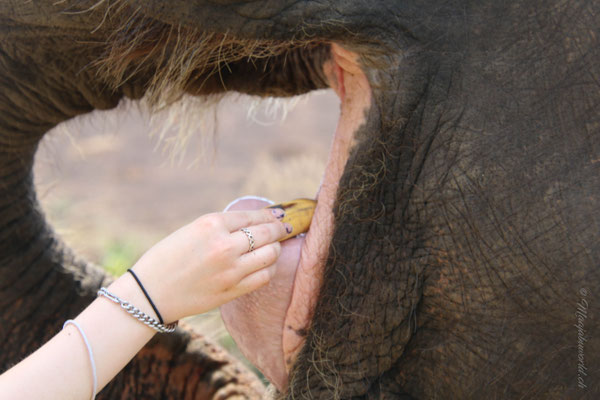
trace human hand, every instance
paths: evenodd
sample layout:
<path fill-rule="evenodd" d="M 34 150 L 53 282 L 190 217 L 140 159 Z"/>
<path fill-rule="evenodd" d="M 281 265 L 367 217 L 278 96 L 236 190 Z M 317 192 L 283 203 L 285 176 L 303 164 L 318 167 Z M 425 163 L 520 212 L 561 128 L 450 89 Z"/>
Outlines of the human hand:
<path fill-rule="evenodd" d="M 257 210 L 208 214 L 201 217 L 177 230 L 150 248 L 136 263 L 133 268 L 163 316 L 166 324 L 187 316 L 205 312 L 231 300 L 265 285 L 275 273 L 273 265 L 280 253 L 280 244 L 276 241 L 286 236 L 286 230 L 283 224 L 276 219 L 271 210 Z M 255 240 L 254 250 L 248 253 L 249 239 L 240 228 L 249 228 Z"/>

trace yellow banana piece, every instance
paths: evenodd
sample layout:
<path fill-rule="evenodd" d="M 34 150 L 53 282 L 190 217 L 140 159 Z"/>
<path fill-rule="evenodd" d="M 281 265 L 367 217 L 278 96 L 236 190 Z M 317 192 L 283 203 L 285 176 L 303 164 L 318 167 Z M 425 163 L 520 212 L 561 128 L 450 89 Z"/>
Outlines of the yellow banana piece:
<path fill-rule="evenodd" d="M 297 199 L 291 201 L 278 204 L 267 207 L 267 208 L 281 211 L 280 215 L 284 216 L 279 220 L 290 225 L 292 230 L 288 230 L 288 235 L 287 235 L 279 241 L 286 240 L 299 234 L 308 231 L 316 207 L 317 201 L 310 199 Z"/>

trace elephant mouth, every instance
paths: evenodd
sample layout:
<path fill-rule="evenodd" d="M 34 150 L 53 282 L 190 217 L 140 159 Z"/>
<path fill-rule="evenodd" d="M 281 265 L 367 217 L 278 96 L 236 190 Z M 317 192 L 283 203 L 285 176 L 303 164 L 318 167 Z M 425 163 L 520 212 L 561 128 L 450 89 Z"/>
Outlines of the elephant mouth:
<path fill-rule="evenodd" d="M 321 284 L 322 273 L 334 229 L 334 219 L 333 210 L 340 179 L 352 148 L 356 145 L 355 133 L 360 125 L 364 123 L 371 100 L 371 91 L 366 77 L 358 63 L 359 55 L 332 43 L 330 57 L 322 67 L 330 87 L 335 90 L 341 101 L 340 117 L 330 150 L 325 172 L 317 197 L 317 207 L 308 233 L 302 238 L 293 238 L 282 243 L 282 253 L 277 263 L 277 273 L 268 285 L 221 307 L 221 313 L 228 329 L 247 358 L 282 392 L 287 386 L 289 373 L 310 329 L 310 324 Z M 245 198 L 233 203 L 230 209 L 247 209 L 264 207 L 267 203 L 263 200 Z"/>
<path fill-rule="evenodd" d="M 290 372 L 307 336 L 321 285 L 322 275 L 335 228 L 333 211 L 337 196 L 338 184 L 351 151 L 357 141 L 355 134 L 366 119 L 366 112 L 371 106 L 371 90 L 366 76 L 359 64 L 359 55 L 345 49 L 339 44 L 310 39 L 298 42 L 291 40 L 240 39 L 226 34 L 210 33 L 192 28 L 180 27 L 175 30 L 167 24 L 139 15 L 129 18 L 112 34 L 105 54 L 97 63 L 100 74 L 110 84 L 132 99 L 144 95 L 151 105 L 161 107 L 188 94 L 195 96 L 210 96 L 232 91 L 262 96 L 288 96 L 326 87 L 334 89 L 341 101 L 340 117 L 317 198 L 318 203 L 309 231 L 304 238 L 288 240 L 284 245 L 286 250 L 279 260 L 277 275 L 268 286 L 222 307 L 222 313 L 228 329 L 245 355 L 281 391 L 286 389 Z M 258 208 L 264 203 L 240 202 L 237 207 Z M 145 82 L 143 91 L 136 86 L 137 81 Z"/>

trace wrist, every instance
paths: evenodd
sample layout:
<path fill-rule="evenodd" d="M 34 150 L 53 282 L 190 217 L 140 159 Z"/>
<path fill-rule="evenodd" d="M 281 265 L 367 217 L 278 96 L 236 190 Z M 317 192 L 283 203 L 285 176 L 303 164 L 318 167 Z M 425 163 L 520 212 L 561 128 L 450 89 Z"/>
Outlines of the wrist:
<path fill-rule="evenodd" d="M 143 285 L 152 301 L 164 320 L 165 325 L 173 323 L 186 316 L 180 312 L 181 310 L 177 307 L 178 303 L 175 301 L 178 297 L 178 292 L 174 289 L 176 286 L 173 280 L 173 274 L 159 274 L 155 271 L 159 270 L 153 261 L 144 256 L 134 264 L 131 268 Z M 138 285 L 138 291 L 144 298 L 144 304 L 152 308 Z M 131 282 L 137 283 L 130 273 L 128 273 Z M 153 310 L 150 315 L 157 315 Z"/>
<path fill-rule="evenodd" d="M 158 321 L 158 316 L 152 307 L 150 303 L 137 283 L 131 274 L 125 273 L 110 285 L 107 289 L 110 292 L 139 309 L 141 311 L 150 316 Z M 148 329 L 152 329 L 149 326 Z"/>
<path fill-rule="evenodd" d="M 80 314 L 75 319 L 83 328 L 92 347 L 96 364 L 99 390 L 119 371 L 123 368 L 157 332 L 151 327 L 146 325 L 132 316 L 118 304 L 103 296 L 99 296 Z M 132 277 L 123 276 L 112 283 L 107 289 L 112 293 L 152 316 L 152 308 L 144 303 L 145 297 L 136 288 L 136 284 Z"/>

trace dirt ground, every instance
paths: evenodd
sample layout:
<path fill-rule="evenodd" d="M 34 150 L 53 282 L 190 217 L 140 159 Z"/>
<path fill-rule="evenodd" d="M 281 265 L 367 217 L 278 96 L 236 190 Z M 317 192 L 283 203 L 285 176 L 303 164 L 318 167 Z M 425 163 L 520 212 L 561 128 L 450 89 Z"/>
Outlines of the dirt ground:
<path fill-rule="evenodd" d="M 103 266 L 117 276 L 133 264 L 148 248 L 168 234 L 203 214 L 221 210 L 234 198 L 249 194 L 264 196 L 280 202 L 300 197 L 314 197 L 319 186 L 331 140 L 339 114 L 339 101 L 332 91 L 321 91 L 290 102 L 297 103 L 282 122 L 286 108 L 267 100 L 257 105 L 246 97 L 229 98 L 222 101 L 216 112 L 216 138 L 201 151 L 202 138 L 212 137 L 210 132 L 194 132 L 186 148 L 186 156 L 177 164 L 170 160 L 169 143 L 175 143 L 167 137 L 160 144 L 157 136 L 151 137 L 149 132 L 156 131 L 155 123 L 134 106 L 125 104 L 109 112 L 95 112 L 59 127 L 46 135 L 37 154 L 34 171 L 38 197 L 49 221 L 66 242 L 87 260 Z M 228 340 L 216 311 L 195 320 L 207 334 L 225 344 Z M 173 122 L 159 122 L 166 127 Z"/>

